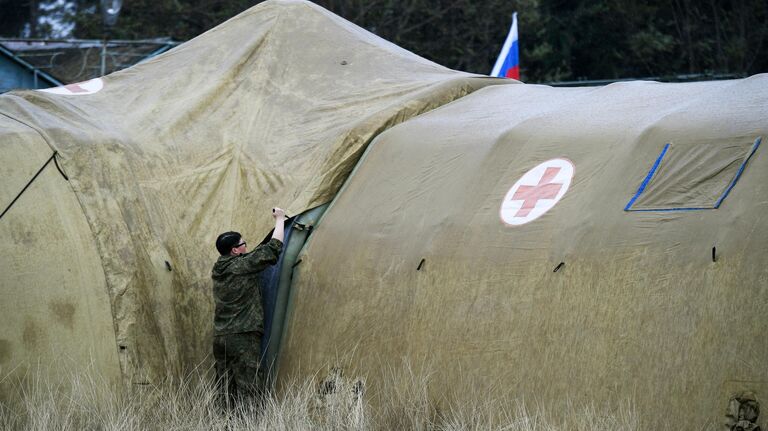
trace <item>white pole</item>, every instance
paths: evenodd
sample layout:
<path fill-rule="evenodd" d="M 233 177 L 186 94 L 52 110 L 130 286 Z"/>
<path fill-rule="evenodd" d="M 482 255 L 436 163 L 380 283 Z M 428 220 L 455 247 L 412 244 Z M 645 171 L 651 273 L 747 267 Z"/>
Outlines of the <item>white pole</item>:
<path fill-rule="evenodd" d="M 106 60 L 107 48 L 107 44 L 106 35 L 103 40 L 102 46 L 101 59 L 100 76 L 104 77 L 106 70 Z"/>

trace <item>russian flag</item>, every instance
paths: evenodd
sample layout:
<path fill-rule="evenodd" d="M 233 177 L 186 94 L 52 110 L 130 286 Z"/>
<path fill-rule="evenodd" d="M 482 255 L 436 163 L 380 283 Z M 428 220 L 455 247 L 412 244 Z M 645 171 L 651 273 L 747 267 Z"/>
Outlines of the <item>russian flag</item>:
<path fill-rule="evenodd" d="M 511 78 L 519 81 L 519 63 L 518 40 L 517 12 L 514 12 L 511 28 L 496 62 L 491 73 L 491 76 Z"/>

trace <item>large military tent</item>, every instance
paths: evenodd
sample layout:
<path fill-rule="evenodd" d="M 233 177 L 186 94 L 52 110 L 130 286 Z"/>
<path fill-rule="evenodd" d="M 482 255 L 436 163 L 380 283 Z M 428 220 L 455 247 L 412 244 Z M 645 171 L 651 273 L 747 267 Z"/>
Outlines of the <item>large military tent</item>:
<path fill-rule="evenodd" d="M 280 373 L 302 375 L 324 366 L 362 367 L 374 385 L 404 356 L 414 369 L 426 369 L 432 380 L 432 397 L 437 400 L 486 392 L 519 397 L 561 412 L 567 404 L 605 406 L 631 401 L 642 419 L 642 429 L 721 429 L 730 405 L 768 398 L 768 155 L 760 145 L 768 132 L 768 75 L 740 80 L 682 84 L 643 82 L 618 83 L 598 88 L 554 88 L 536 85 L 491 86 L 379 134 L 307 243 L 294 272 L 292 309 L 280 364 Z"/>
<path fill-rule="evenodd" d="M 768 397 L 767 291 L 766 158 L 760 144 L 768 128 L 768 77 L 694 84 L 623 83 L 599 88 L 562 89 L 486 79 L 451 71 L 402 50 L 304 1 L 270 1 L 147 63 L 97 80 L 47 92 L 19 92 L 0 97 L 1 202 L 11 202 L 28 183 L 29 187 L 0 219 L 1 306 L 0 367 L 67 357 L 131 384 L 153 383 L 202 362 L 209 351 L 211 306 L 208 272 L 216 254 L 211 244 L 217 232 L 235 228 L 256 239 L 268 231 L 270 206 L 284 205 L 303 222 L 320 216 L 311 210 L 332 201 L 302 252 L 280 271 L 293 274 L 287 320 L 278 363 L 280 377 L 312 375 L 349 351 L 353 365 L 375 385 L 385 367 L 403 358 L 432 367 L 435 399 L 453 391 L 460 398 L 463 381 L 481 388 L 502 388 L 510 394 L 549 405 L 632 399 L 648 430 L 670 425 L 689 430 L 719 425 L 731 399 Z"/>
<path fill-rule="evenodd" d="M 213 243 L 219 232 L 236 229 L 257 242 L 271 227 L 270 207 L 283 205 L 293 216 L 331 201 L 373 136 L 394 124 L 441 105 L 498 80 L 452 71 L 397 47 L 306 1 L 267 1 L 183 45 L 148 62 L 102 78 L 50 90 L 13 92 L 0 97 L 0 201 L 4 207 L 0 225 L 0 365 L 4 371 L 25 369 L 25 365 L 67 363 L 91 367 L 109 377 L 130 384 L 156 383 L 204 362 L 210 351 L 212 312 L 209 272 L 217 255 Z"/>

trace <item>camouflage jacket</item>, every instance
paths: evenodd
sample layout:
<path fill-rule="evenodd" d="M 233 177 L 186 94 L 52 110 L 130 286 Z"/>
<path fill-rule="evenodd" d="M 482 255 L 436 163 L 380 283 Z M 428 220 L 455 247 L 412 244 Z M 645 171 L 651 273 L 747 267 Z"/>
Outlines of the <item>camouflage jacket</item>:
<path fill-rule="evenodd" d="M 214 336 L 255 331 L 263 334 L 264 320 L 261 292 L 257 274 L 270 265 L 276 264 L 282 248 L 282 242 L 276 239 L 272 239 L 267 243 L 256 247 L 253 251 L 237 256 L 220 256 L 212 269 L 213 289 L 213 295 L 215 303 L 214 328 Z"/>

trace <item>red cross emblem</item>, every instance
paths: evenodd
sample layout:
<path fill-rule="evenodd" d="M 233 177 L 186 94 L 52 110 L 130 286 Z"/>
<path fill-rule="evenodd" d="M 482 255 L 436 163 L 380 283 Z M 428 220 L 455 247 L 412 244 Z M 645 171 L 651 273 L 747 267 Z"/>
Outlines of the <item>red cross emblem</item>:
<path fill-rule="evenodd" d="M 559 167 L 547 167 L 539 182 L 534 186 L 520 185 L 514 194 L 511 200 L 523 200 L 523 205 L 517 212 L 514 217 L 524 217 L 528 215 L 531 210 L 535 208 L 537 202 L 541 199 L 554 199 L 562 187 L 563 183 L 553 183 L 552 181 L 562 168 Z"/>
<path fill-rule="evenodd" d="M 92 94 L 96 93 L 104 87 L 104 81 L 100 78 L 96 78 L 87 81 L 65 85 L 63 86 L 39 90 L 40 91 L 55 94 L 71 96 L 74 95 L 78 96 Z"/>
<path fill-rule="evenodd" d="M 81 87 L 77 82 L 73 84 L 66 85 L 63 87 L 73 93 L 82 93 L 87 92 L 89 91 Z"/>
<path fill-rule="evenodd" d="M 527 223 L 534 220 L 544 214 L 558 202 L 569 188 L 574 171 L 574 165 L 567 159 L 558 158 L 549 160 L 540 164 L 527 172 L 514 184 L 505 197 L 500 210 L 502 221 L 509 225 L 518 225 Z"/>

